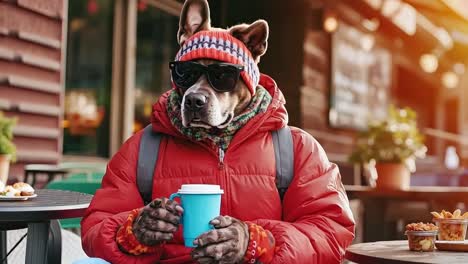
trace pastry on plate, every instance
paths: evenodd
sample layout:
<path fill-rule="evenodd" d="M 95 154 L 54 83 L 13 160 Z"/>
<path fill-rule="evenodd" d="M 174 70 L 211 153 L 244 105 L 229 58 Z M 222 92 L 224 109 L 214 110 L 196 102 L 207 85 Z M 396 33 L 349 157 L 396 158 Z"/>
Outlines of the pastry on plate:
<path fill-rule="evenodd" d="M 11 185 L 7 185 L 4 190 L 4 192 L 3 192 L 5 196 L 10 197 L 21 196 L 21 191 L 20 191 L 16 189 L 12 186 Z"/>
<path fill-rule="evenodd" d="M 34 195 L 35 190 L 27 183 L 22 182 L 18 182 L 13 185 L 13 189 L 14 188 L 19 191 L 20 191 L 22 197 L 23 196 L 30 196 Z"/>

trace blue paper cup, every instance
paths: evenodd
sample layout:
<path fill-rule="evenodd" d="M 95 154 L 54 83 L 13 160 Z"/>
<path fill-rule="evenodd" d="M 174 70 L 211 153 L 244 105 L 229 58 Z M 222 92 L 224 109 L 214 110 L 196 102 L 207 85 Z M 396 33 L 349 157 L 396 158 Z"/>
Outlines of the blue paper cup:
<path fill-rule="evenodd" d="M 221 196 L 224 192 L 221 190 L 219 185 L 197 184 L 186 184 L 181 186 L 177 193 L 171 194 L 170 199 L 172 200 L 178 197 L 181 199 L 181 205 L 184 209 L 184 213 L 182 217 L 183 233 L 184 242 L 186 247 L 195 247 L 193 244 L 194 239 L 213 228 L 209 223 L 211 220 L 220 215 L 221 200 Z"/>

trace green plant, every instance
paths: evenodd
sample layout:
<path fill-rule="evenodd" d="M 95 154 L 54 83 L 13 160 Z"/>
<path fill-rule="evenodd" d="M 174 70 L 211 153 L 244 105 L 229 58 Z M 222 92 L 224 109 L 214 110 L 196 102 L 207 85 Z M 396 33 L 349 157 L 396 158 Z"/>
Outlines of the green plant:
<path fill-rule="evenodd" d="M 400 109 L 390 106 L 388 116 L 385 120 L 376 122 L 370 122 L 367 130 L 360 133 L 354 150 L 350 157 L 350 161 L 356 163 L 367 163 L 373 160 L 377 163 L 387 162 L 392 163 L 405 163 L 410 171 L 415 171 L 415 159 L 425 157 L 427 148 L 424 144 L 424 137 L 419 131 L 417 124 L 417 113 L 408 107 Z"/>
<path fill-rule="evenodd" d="M 16 161 L 16 148 L 13 142 L 12 143 L 13 137 L 13 128 L 16 124 L 16 118 L 7 118 L 1 111 L 0 114 L 0 155 L 11 155 L 11 159 L 13 162 Z"/>

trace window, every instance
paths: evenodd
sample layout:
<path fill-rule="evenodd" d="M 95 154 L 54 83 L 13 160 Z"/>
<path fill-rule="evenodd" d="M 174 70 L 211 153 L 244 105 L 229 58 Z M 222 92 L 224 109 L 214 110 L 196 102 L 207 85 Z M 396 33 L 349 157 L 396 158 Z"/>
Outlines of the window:
<path fill-rule="evenodd" d="M 145 5 L 140 2 L 138 6 L 136 62 L 135 81 L 135 106 L 134 131 L 137 131 L 149 124 L 152 112 L 152 106 L 158 99 L 160 95 L 171 88 L 171 80 L 168 63 L 173 60 L 178 49 L 177 37 L 176 36 L 178 28 L 178 17 L 168 13 L 149 4 Z"/>
<path fill-rule="evenodd" d="M 67 49 L 67 57 L 65 93 L 63 154 L 74 155 L 107 157 L 109 153 L 109 119 L 111 87 L 113 20 L 114 5 L 112 0 L 89 0 L 85 1 L 69 1 Z"/>

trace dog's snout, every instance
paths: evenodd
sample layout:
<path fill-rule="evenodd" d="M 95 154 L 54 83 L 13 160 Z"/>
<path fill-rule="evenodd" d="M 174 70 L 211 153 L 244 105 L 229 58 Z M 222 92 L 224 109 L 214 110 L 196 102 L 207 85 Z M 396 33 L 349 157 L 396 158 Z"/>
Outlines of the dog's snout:
<path fill-rule="evenodd" d="M 185 102 L 185 107 L 193 111 L 198 111 L 204 107 L 207 101 L 207 97 L 202 94 L 198 93 L 192 93 L 188 95 L 186 95 Z"/>

